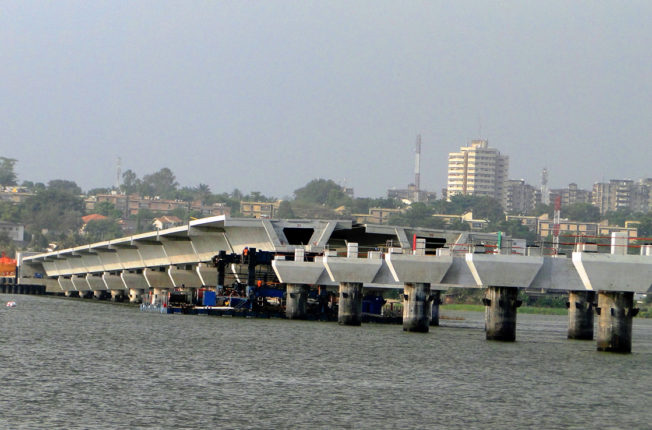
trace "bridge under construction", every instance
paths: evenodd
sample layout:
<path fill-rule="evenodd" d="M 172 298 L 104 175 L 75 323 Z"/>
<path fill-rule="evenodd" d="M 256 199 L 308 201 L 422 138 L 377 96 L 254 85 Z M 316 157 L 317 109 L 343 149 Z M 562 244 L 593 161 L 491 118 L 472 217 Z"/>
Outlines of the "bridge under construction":
<path fill-rule="evenodd" d="M 190 221 L 187 225 L 46 253 L 19 257 L 19 283 L 44 285 L 47 292 L 81 296 L 110 294 L 113 299 L 129 298 L 132 302 L 146 301 L 155 305 L 170 291 L 199 289 L 220 291 L 230 281 L 246 285 L 248 293 L 262 282 L 279 283 L 285 290 L 285 313 L 288 318 L 304 318 L 309 289 L 334 290 L 338 295 L 338 322 L 349 325 L 360 325 L 363 289 L 402 289 L 404 330 L 426 332 L 437 317 L 441 292 L 453 287 L 485 289 L 486 338 L 490 340 L 514 341 L 519 290 L 523 288 L 569 292 L 569 339 L 594 339 L 594 314 L 598 315 L 597 349 L 606 351 L 631 352 L 632 319 L 636 314 L 632 294 L 649 292 L 652 275 L 652 246 L 643 246 L 639 255 L 627 255 L 627 238 L 614 232 L 610 253 L 591 253 L 580 243 L 573 255 L 546 257 L 538 249 L 526 249 L 524 241 L 513 240 L 498 233 L 478 233 L 378 225 L 359 225 L 340 220 L 282 220 L 226 218 L 221 216 Z M 263 256 L 264 264 L 253 259 L 254 255 Z"/>

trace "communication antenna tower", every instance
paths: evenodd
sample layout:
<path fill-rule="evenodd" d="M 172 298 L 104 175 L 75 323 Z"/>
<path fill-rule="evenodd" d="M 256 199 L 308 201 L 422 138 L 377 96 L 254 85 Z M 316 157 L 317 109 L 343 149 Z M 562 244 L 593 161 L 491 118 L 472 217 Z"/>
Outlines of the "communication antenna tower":
<path fill-rule="evenodd" d="M 543 168 L 542 172 L 541 181 L 541 195 L 542 203 L 545 204 L 549 204 L 550 202 L 549 192 L 548 181 L 548 172 L 547 168 Z"/>
<path fill-rule="evenodd" d="M 121 157 L 117 157 L 116 174 L 115 188 L 118 190 L 120 189 L 121 179 Z"/>
<path fill-rule="evenodd" d="M 420 165 L 421 143 L 421 135 L 419 134 L 416 141 L 415 170 L 415 201 L 419 202 L 420 186 Z"/>

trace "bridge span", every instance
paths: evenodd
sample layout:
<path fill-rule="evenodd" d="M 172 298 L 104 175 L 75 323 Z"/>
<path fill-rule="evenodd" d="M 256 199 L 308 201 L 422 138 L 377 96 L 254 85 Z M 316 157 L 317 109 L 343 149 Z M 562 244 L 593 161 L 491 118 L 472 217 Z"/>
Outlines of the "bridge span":
<path fill-rule="evenodd" d="M 574 252 L 569 256 L 544 257 L 495 234 L 462 232 L 380 225 L 359 225 L 339 220 L 265 220 L 212 217 L 193 221 L 184 226 L 20 258 L 19 282 L 45 284 L 47 292 L 98 296 L 109 292 L 115 300 L 126 294 L 133 303 L 139 301 L 145 293 L 153 293 L 154 301 L 173 288 L 220 288 L 228 281 L 246 282 L 253 289 L 257 276 L 275 280 L 286 285 L 286 315 L 291 318 L 302 318 L 305 312 L 306 290 L 313 286 L 335 289 L 339 292 L 338 322 L 349 325 L 360 325 L 363 287 L 403 289 L 403 328 L 407 331 L 427 332 L 432 321 L 437 318 L 441 292 L 451 287 L 485 289 L 486 339 L 514 341 L 519 288 L 569 291 L 569 339 L 594 339 L 594 311 L 598 316 L 597 349 L 606 351 L 631 352 L 632 319 L 636 314 L 632 294 L 649 292 L 652 281 L 652 246 L 641 247 L 641 255 L 626 255 L 622 242 L 627 239 L 614 234 L 611 254 Z M 216 255 L 241 254 L 247 249 L 271 252 L 275 257 L 267 269 L 250 269 L 245 279 L 241 279 L 242 268 L 235 264 L 216 264 Z"/>

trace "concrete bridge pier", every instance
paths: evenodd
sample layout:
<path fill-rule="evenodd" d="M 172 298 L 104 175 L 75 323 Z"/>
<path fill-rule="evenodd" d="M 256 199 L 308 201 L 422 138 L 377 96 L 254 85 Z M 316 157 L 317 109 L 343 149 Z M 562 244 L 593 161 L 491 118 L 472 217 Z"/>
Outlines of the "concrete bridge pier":
<path fill-rule="evenodd" d="M 430 326 L 439 326 L 439 308 L 442 303 L 441 298 L 441 291 L 437 290 L 431 290 L 430 297 L 431 301 L 431 305 L 429 309 L 430 311 Z"/>
<path fill-rule="evenodd" d="M 142 303 L 142 296 L 145 290 L 136 288 L 130 288 L 129 291 L 129 302 L 132 303 Z"/>
<path fill-rule="evenodd" d="M 431 310 L 428 309 L 431 305 L 430 298 L 430 283 L 404 283 L 403 318 L 403 330 L 411 332 L 421 332 L 425 333 L 429 331 Z"/>
<path fill-rule="evenodd" d="M 603 351 L 625 353 L 631 353 L 632 333 L 632 318 L 638 313 L 638 309 L 633 307 L 633 292 L 614 292 L 600 291 L 598 294 L 598 308 L 597 306 L 598 320 L 597 351 Z"/>
<path fill-rule="evenodd" d="M 93 293 L 93 298 L 99 300 L 102 298 L 104 291 L 100 290 L 94 290 Z"/>
<path fill-rule="evenodd" d="M 115 302 L 119 302 L 123 301 L 124 297 L 124 293 L 123 290 L 110 290 L 111 297 L 111 301 Z"/>
<path fill-rule="evenodd" d="M 362 296 L 363 283 L 355 282 L 340 282 L 339 287 L 338 323 L 344 325 L 359 326 L 361 325 L 362 303 L 363 294 Z"/>
<path fill-rule="evenodd" d="M 485 327 L 487 340 L 515 341 L 517 309 L 522 303 L 518 298 L 518 288 L 514 287 L 488 286 L 483 299 L 485 306 Z"/>
<path fill-rule="evenodd" d="M 593 312 L 595 300 L 595 291 L 569 291 L 569 299 L 567 303 L 569 320 L 568 335 L 568 339 L 585 340 L 593 340 L 594 336 L 594 316 Z"/>
<path fill-rule="evenodd" d="M 288 319 L 305 319 L 307 315 L 307 300 L 309 292 L 309 286 L 304 284 L 287 284 L 286 289 L 286 307 L 285 314 Z"/>

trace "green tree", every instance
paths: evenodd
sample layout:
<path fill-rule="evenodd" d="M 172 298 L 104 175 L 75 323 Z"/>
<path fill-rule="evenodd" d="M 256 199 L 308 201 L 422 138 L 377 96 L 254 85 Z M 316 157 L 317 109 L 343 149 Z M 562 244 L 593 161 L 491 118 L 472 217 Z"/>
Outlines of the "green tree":
<path fill-rule="evenodd" d="M 305 186 L 294 191 L 295 196 L 297 201 L 320 204 L 333 208 L 350 203 L 350 198 L 343 191 L 341 186 L 331 180 L 319 179 L 315 179 L 306 184 Z"/>
<path fill-rule="evenodd" d="M 414 227 L 439 228 L 444 228 L 445 224 L 444 220 L 432 216 L 434 212 L 433 208 L 421 202 L 413 203 L 413 204 L 401 214 L 390 217 L 389 224 L 394 225 Z"/>
<path fill-rule="evenodd" d="M 118 219 L 122 217 L 122 213 L 117 209 L 114 204 L 107 201 L 101 201 L 103 202 L 98 202 L 95 208 L 95 212 L 102 215 L 107 216 L 114 219 Z"/>
<path fill-rule="evenodd" d="M 159 196 L 163 198 L 173 198 L 177 189 L 178 185 L 176 178 L 172 171 L 168 168 L 162 168 L 157 172 L 144 176 L 141 185 L 141 195 Z"/>
<path fill-rule="evenodd" d="M 123 233 L 122 229 L 115 219 L 107 218 L 108 219 L 92 220 L 87 223 L 85 229 L 86 238 L 89 243 L 103 241 L 121 237 Z"/>
<path fill-rule="evenodd" d="M 286 200 L 284 200 L 279 203 L 279 206 L 277 214 L 278 218 L 286 219 L 295 218 L 295 215 L 292 209 L 291 203 Z"/>
<path fill-rule="evenodd" d="M 17 177 L 14 170 L 14 166 L 17 161 L 16 159 L 4 157 L 0 157 L 0 185 L 7 186 L 12 186 L 17 184 Z"/>
<path fill-rule="evenodd" d="M 81 188 L 73 181 L 68 180 L 56 179 L 57 180 L 52 180 L 48 182 L 48 189 L 55 191 L 67 192 L 78 196 L 82 194 Z"/>
<path fill-rule="evenodd" d="M 573 221 L 594 222 L 598 222 L 601 218 L 599 208 L 588 203 L 577 203 L 561 208 L 561 217 L 566 218 Z"/>
<path fill-rule="evenodd" d="M 63 234 L 70 233 L 79 229 L 82 223 L 81 218 L 83 211 L 83 201 L 80 197 L 69 190 L 59 189 L 55 187 L 40 191 L 26 200 L 23 207 L 24 213 L 24 218 L 28 231 L 37 232 L 46 229 L 50 231 Z"/>
<path fill-rule="evenodd" d="M 86 194 L 89 196 L 95 196 L 101 194 L 110 194 L 112 190 L 110 189 L 112 188 L 103 188 L 99 187 L 101 188 L 94 188 L 89 190 Z"/>
<path fill-rule="evenodd" d="M 603 216 L 608 219 L 609 225 L 621 226 L 625 226 L 625 222 L 636 218 L 637 220 L 640 216 L 640 213 L 638 216 L 628 209 L 621 209 L 617 211 L 609 211 Z"/>
<path fill-rule="evenodd" d="M 122 175 L 122 180 L 121 189 L 124 194 L 129 195 L 137 193 L 139 190 L 141 183 L 140 179 L 137 176 L 135 172 L 128 168 Z"/>

